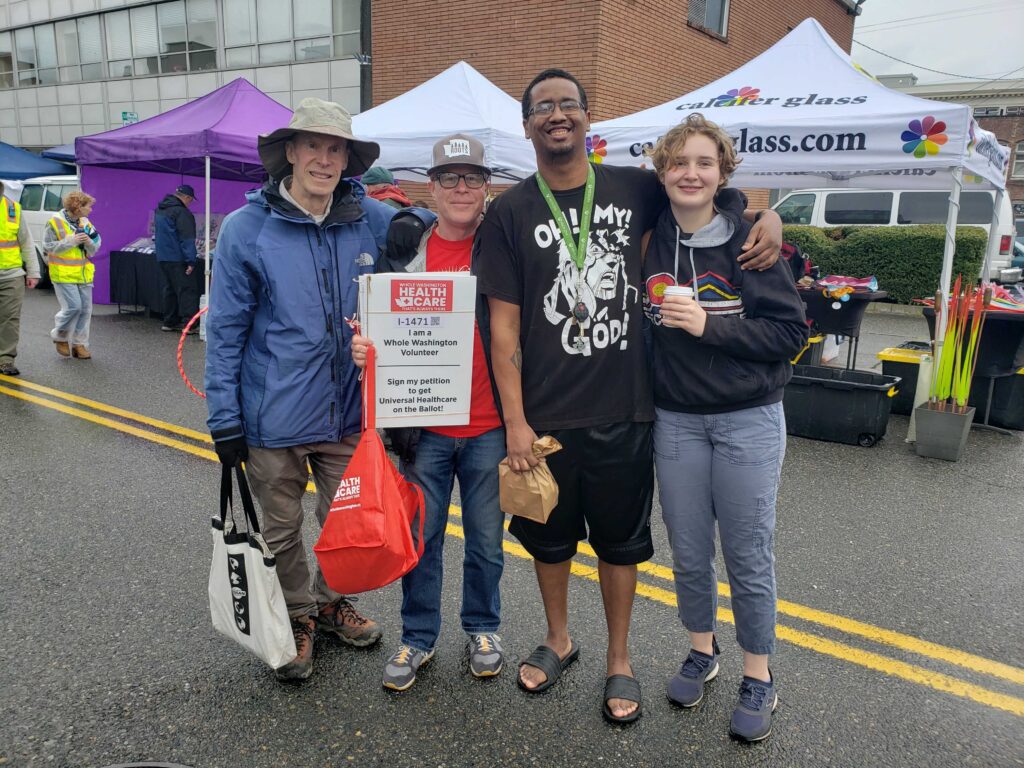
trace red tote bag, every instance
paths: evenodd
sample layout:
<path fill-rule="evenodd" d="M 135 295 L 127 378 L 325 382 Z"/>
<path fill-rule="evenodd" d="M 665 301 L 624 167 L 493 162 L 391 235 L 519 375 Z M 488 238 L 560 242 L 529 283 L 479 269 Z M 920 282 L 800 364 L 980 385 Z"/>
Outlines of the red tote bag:
<path fill-rule="evenodd" d="M 423 552 L 423 536 L 425 505 L 422 489 L 404 478 L 390 460 L 375 427 L 375 349 L 371 346 L 368 351 L 364 376 L 363 399 L 364 428 L 358 445 L 335 494 L 330 510 L 314 550 L 327 585 L 339 593 L 348 594 L 369 591 L 385 586 L 400 578 L 416 566 Z M 414 543 L 412 528 L 418 515 L 418 535 Z"/>

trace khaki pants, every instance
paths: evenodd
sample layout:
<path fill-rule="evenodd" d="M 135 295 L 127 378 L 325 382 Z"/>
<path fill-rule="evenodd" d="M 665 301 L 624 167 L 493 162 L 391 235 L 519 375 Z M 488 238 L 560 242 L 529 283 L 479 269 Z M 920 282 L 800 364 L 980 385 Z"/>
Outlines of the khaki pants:
<path fill-rule="evenodd" d="M 0 280 L 0 364 L 13 362 L 17 354 L 17 347 L 20 331 L 20 317 L 25 290 L 25 279 L 22 275 L 14 279 Z"/>
<path fill-rule="evenodd" d="M 295 618 L 316 615 L 320 607 L 341 596 L 328 587 L 314 561 L 312 578 L 302 534 L 303 513 L 302 502 L 308 480 L 307 460 L 317 489 L 316 516 L 322 528 L 338 485 L 359 441 L 359 434 L 344 438 L 340 443 L 319 443 L 280 448 L 262 448 L 250 446 L 246 469 L 251 488 L 263 514 L 262 529 L 265 538 L 276 559 L 276 568 L 290 617 Z"/>

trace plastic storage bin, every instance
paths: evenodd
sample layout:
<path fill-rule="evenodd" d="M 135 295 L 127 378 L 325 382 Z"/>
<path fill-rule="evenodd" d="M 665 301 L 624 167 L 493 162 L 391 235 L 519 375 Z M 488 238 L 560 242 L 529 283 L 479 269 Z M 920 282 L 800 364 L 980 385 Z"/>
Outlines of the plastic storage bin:
<path fill-rule="evenodd" d="M 785 389 L 783 401 L 788 434 L 808 438 L 870 447 L 885 435 L 892 401 L 901 382 L 900 377 L 855 370 L 813 366 L 795 365 L 793 377 Z"/>
<path fill-rule="evenodd" d="M 899 377 L 902 381 L 898 393 L 892 398 L 891 413 L 903 415 L 910 415 L 912 411 L 921 357 L 930 354 L 930 344 L 926 342 L 907 342 L 896 347 L 885 348 L 876 355 L 882 362 L 882 371 L 883 375 Z"/>

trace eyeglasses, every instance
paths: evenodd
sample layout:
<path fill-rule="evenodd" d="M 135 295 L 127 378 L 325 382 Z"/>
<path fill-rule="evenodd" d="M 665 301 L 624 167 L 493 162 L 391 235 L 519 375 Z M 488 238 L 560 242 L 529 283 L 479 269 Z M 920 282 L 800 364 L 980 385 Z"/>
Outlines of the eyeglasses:
<path fill-rule="evenodd" d="M 460 179 L 464 181 L 467 188 L 474 189 L 478 189 L 484 186 L 488 179 L 487 173 L 473 172 L 462 174 L 451 172 L 440 172 L 435 175 L 435 179 L 440 186 L 445 189 L 453 189 L 458 186 Z"/>
<path fill-rule="evenodd" d="M 536 104 L 528 111 L 527 115 L 549 116 L 555 111 L 556 103 L 552 101 L 543 101 Z M 557 103 L 558 108 L 565 114 L 574 114 L 584 109 L 584 106 L 578 100 L 572 99 L 563 99 Z"/>

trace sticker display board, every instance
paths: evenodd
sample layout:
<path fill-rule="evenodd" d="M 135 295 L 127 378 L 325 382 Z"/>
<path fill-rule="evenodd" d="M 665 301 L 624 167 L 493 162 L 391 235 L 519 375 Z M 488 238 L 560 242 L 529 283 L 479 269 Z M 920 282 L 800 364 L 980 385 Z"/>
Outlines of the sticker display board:
<path fill-rule="evenodd" d="M 470 415 L 473 344 L 476 295 L 476 278 L 468 273 L 448 273 L 435 272 L 361 275 L 359 308 L 363 334 L 373 340 L 377 355 L 376 420 L 379 427 L 455 426 L 468 424 Z"/>

